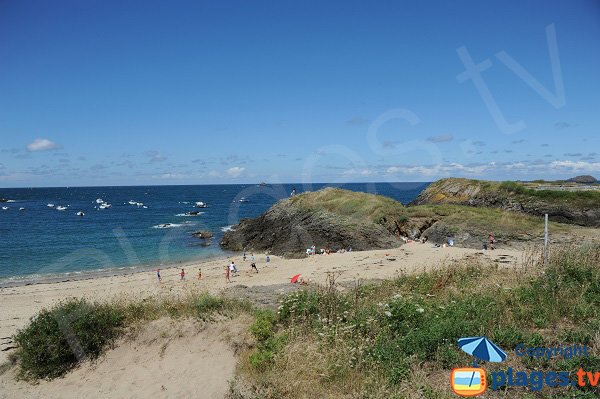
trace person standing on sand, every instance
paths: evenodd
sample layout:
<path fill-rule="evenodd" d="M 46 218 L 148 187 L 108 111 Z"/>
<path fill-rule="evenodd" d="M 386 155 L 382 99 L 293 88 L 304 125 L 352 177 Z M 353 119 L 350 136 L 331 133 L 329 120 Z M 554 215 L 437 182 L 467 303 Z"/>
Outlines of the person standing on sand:
<path fill-rule="evenodd" d="M 495 248 L 494 243 L 495 245 L 495 238 L 493 232 L 490 232 L 488 238 L 489 242 L 489 246 L 490 250 L 494 250 Z"/>
<path fill-rule="evenodd" d="M 250 260 L 253 264 L 255 262 L 255 258 L 253 254 L 251 254 Z"/>
<path fill-rule="evenodd" d="M 251 271 L 253 270 L 257 271 L 255 272 L 258 273 L 258 270 L 256 265 L 253 261 L 251 264 Z"/>
<path fill-rule="evenodd" d="M 231 283 L 230 276 L 230 268 L 229 266 L 225 266 L 225 275 L 226 283 Z"/>
<path fill-rule="evenodd" d="M 161 278 L 160 269 L 158 269 L 156 270 L 157 278 L 159 283 L 161 282 Z"/>
<path fill-rule="evenodd" d="M 184 279 L 185 281 L 185 271 L 182 267 L 180 274 L 182 282 Z"/>
<path fill-rule="evenodd" d="M 198 280 L 201 280 L 202 276 L 202 272 L 201 268 L 197 269 L 199 270 L 198 273 Z"/>
<path fill-rule="evenodd" d="M 266 257 L 266 263 L 269 263 L 270 261 L 270 257 L 268 254 Z"/>

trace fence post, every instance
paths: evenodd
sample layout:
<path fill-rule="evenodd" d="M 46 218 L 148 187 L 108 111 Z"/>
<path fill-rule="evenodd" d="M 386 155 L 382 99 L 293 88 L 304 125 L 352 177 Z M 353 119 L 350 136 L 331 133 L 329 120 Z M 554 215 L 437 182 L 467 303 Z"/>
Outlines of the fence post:
<path fill-rule="evenodd" d="M 548 256 L 548 214 L 545 214 L 545 219 L 544 238 L 544 262 L 545 266 L 547 264 Z"/>

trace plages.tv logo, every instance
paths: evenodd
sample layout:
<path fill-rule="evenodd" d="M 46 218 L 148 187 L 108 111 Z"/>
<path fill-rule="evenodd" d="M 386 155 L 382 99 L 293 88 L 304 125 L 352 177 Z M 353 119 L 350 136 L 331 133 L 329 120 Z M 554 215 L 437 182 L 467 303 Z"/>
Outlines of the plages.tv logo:
<path fill-rule="evenodd" d="M 473 367 L 456 368 L 452 370 L 450 379 L 451 387 L 454 393 L 466 397 L 479 395 L 485 392 L 487 388 L 487 377 L 484 369 L 477 367 L 477 361 L 474 361 Z M 492 342 L 485 337 L 466 337 L 458 340 L 459 347 L 468 354 L 482 361 L 497 362 L 501 362 L 505 360 L 507 356 L 505 352 Z"/>

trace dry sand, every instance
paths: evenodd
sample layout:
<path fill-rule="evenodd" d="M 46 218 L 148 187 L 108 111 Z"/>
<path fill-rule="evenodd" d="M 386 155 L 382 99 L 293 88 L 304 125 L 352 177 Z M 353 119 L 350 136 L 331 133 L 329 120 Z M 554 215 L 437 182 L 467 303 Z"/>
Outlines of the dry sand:
<path fill-rule="evenodd" d="M 507 266 L 518 267 L 522 261 L 522 251 L 510 249 L 484 251 L 462 248 L 436 248 L 429 244 L 411 243 L 395 249 L 312 256 L 306 259 L 287 259 L 271 256 L 271 262 L 266 264 L 264 255 L 255 253 L 259 274 L 251 273 L 249 260 L 243 262 L 240 255 L 186 266 L 186 281 L 180 281 L 180 268 L 161 269 L 162 283 L 158 282 L 154 272 L 99 278 L 94 279 L 6 288 L 0 289 L 0 363 L 5 363 L 11 344 L 10 337 L 40 310 L 68 297 L 84 297 L 94 300 L 107 300 L 117 297 L 142 297 L 154 295 L 175 295 L 202 290 L 218 293 L 235 286 L 273 286 L 288 282 L 291 276 L 299 273 L 314 283 L 324 283 L 327 272 L 337 272 L 339 282 L 389 278 L 399 274 L 429 270 L 468 256 L 475 256 L 500 262 Z M 236 326 L 226 325 L 211 326 L 199 333 L 188 324 L 175 323 L 168 320 L 160 320 L 149 326 L 133 341 L 123 342 L 92 365 L 85 364 L 64 378 L 35 385 L 14 381 L 14 370 L 0 376 L 0 398 L 31 397 L 61 398 L 66 397 L 97 397 L 108 398 L 167 397 L 223 398 L 228 390 L 228 382 L 234 375 L 236 363 L 234 353 L 226 338 L 243 332 L 235 330 Z M 230 259 L 234 260 L 241 273 L 229 284 L 225 282 L 224 266 L 228 264 Z M 197 274 L 200 266 L 204 277 L 198 281 Z M 166 343 L 168 347 L 161 353 L 161 346 Z"/>

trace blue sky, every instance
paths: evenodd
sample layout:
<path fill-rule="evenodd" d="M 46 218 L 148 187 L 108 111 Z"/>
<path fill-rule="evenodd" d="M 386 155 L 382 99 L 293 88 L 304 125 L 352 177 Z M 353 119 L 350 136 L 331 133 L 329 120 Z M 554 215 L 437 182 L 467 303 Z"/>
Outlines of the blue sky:
<path fill-rule="evenodd" d="M 578 174 L 600 175 L 600 2 L 594 1 L 380 1 L 376 2 L 248 1 L 231 2 L 169 1 L 33 1 L 0 1 L 0 187 L 275 182 L 428 181 L 447 176 L 499 179 L 563 178 Z M 468 57 L 476 67 L 466 68 Z"/>

